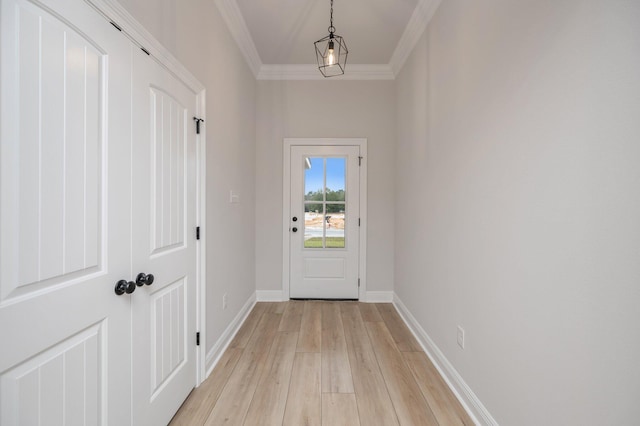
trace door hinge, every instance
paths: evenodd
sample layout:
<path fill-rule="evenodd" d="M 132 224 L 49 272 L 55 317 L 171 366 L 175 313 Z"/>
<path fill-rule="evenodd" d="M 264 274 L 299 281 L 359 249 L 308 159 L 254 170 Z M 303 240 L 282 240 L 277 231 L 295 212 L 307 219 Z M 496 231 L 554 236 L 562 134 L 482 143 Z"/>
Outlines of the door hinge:
<path fill-rule="evenodd" d="M 361 166 L 363 157 L 361 156 L 358 157 L 359 165 L 360 166 Z"/>
<path fill-rule="evenodd" d="M 361 220 L 362 219 L 358 218 L 358 225 L 360 228 L 361 224 Z"/>
<path fill-rule="evenodd" d="M 197 332 L 196 335 L 196 345 L 199 346 L 200 346 L 200 332 Z"/>
<path fill-rule="evenodd" d="M 144 47 L 140 47 L 140 48 L 146 55 L 150 56 L 150 52 L 145 48 Z"/>
<path fill-rule="evenodd" d="M 111 25 L 115 27 L 117 30 L 122 32 L 122 28 L 114 22 L 112 21 L 110 21 Z"/>
<path fill-rule="evenodd" d="M 200 123 L 204 122 L 204 119 L 199 118 L 195 117 L 193 117 L 193 118 L 196 123 L 196 133 L 199 134 L 200 134 Z"/>
<path fill-rule="evenodd" d="M 358 278 L 358 288 L 360 288 L 360 278 Z"/>
<path fill-rule="evenodd" d="M 196 228 L 196 240 L 200 240 L 200 228 L 198 225 Z"/>

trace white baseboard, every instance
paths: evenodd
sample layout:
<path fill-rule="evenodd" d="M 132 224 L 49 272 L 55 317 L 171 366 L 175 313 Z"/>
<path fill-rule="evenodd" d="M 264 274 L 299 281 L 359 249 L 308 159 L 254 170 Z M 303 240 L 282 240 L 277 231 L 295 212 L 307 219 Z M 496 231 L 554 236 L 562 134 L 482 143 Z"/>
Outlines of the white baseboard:
<path fill-rule="evenodd" d="M 363 302 L 372 303 L 392 303 L 394 295 L 393 291 L 369 291 L 365 293 Z M 284 296 L 282 290 L 258 290 L 256 293 L 256 300 L 259 302 L 277 302 L 290 300 L 289 298 Z"/>
<path fill-rule="evenodd" d="M 276 302 L 285 301 L 289 298 L 285 298 L 282 290 L 256 290 L 256 300 L 259 302 Z"/>
<path fill-rule="evenodd" d="M 246 302 L 236 316 L 225 330 L 221 336 L 213 346 L 211 350 L 207 353 L 205 361 L 205 367 L 206 371 L 205 380 L 209 377 L 215 366 L 239 329 L 252 309 L 256 302 L 256 296 L 254 292 Z"/>
<path fill-rule="evenodd" d="M 364 302 L 371 303 L 392 303 L 394 299 L 394 295 L 393 291 L 367 291 L 365 294 L 365 298 Z"/>
<path fill-rule="evenodd" d="M 498 426 L 497 422 L 452 365 L 396 294 L 394 293 L 393 302 L 402 318 L 414 335 L 434 365 L 449 387 L 475 422 L 479 425 L 494 426 Z"/>

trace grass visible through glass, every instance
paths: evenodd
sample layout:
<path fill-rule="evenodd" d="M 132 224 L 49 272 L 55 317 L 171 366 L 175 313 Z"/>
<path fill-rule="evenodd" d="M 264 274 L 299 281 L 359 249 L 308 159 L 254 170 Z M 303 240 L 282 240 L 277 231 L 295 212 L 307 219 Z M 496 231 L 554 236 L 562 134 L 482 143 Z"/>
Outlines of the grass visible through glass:
<path fill-rule="evenodd" d="M 325 241 L 326 243 L 326 248 L 345 248 L 345 241 L 344 237 L 326 237 Z M 323 248 L 322 243 L 322 237 L 315 237 L 305 240 L 305 248 Z"/>

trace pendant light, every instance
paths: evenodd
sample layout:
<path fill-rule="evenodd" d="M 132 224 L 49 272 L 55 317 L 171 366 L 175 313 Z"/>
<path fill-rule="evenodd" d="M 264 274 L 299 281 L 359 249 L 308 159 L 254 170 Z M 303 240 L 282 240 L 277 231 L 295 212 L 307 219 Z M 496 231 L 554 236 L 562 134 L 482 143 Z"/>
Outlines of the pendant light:
<path fill-rule="evenodd" d="M 319 40 L 314 42 L 318 66 L 320 71 L 324 77 L 331 77 L 344 74 L 346 66 L 348 51 L 344 38 L 335 34 L 335 28 L 333 25 L 333 0 L 330 0 L 331 7 L 330 10 L 330 25 L 328 29 L 329 35 Z"/>

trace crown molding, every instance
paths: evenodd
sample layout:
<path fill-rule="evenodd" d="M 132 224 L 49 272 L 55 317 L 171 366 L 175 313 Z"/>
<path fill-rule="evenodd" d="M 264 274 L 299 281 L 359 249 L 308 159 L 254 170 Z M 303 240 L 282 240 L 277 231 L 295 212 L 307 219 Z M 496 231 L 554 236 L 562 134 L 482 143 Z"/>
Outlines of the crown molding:
<path fill-rule="evenodd" d="M 429 23 L 434 15 L 442 0 L 419 0 L 419 1 L 392 56 L 389 64 L 395 75 L 397 76 L 420 38 L 426 29 Z"/>
<path fill-rule="evenodd" d="M 257 76 L 257 80 L 321 80 L 325 81 L 340 80 L 392 80 L 396 77 L 389 65 L 366 64 L 347 64 L 345 74 L 329 78 L 323 77 L 316 64 L 302 64 L 298 65 L 262 65 Z"/>
<path fill-rule="evenodd" d="M 120 31 L 136 45 L 144 50 L 175 76 L 190 88 L 193 93 L 199 93 L 206 87 L 176 58 L 147 30 L 116 0 L 86 0 L 86 2 L 109 21 L 116 24 L 120 27 Z"/>
<path fill-rule="evenodd" d="M 253 73 L 256 78 L 260 70 L 262 63 L 259 54 L 256 48 L 249 30 L 238 6 L 236 0 L 215 0 L 215 3 L 219 10 L 226 24 Z"/>
<path fill-rule="evenodd" d="M 216 5 L 243 55 L 257 80 L 328 80 L 321 76 L 315 65 L 309 64 L 295 65 L 289 64 L 267 65 L 263 64 L 256 48 L 249 30 L 238 6 L 236 0 L 215 0 Z M 392 56 L 389 64 L 355 64 L 347 66 L 347 71 L 344 75 L 330 78 L 329 80 L 393 80 L 401 70 L 417 42 L 425 30 L 440 4 L 443 0 L 419 0 L 414 11 Z"/>

